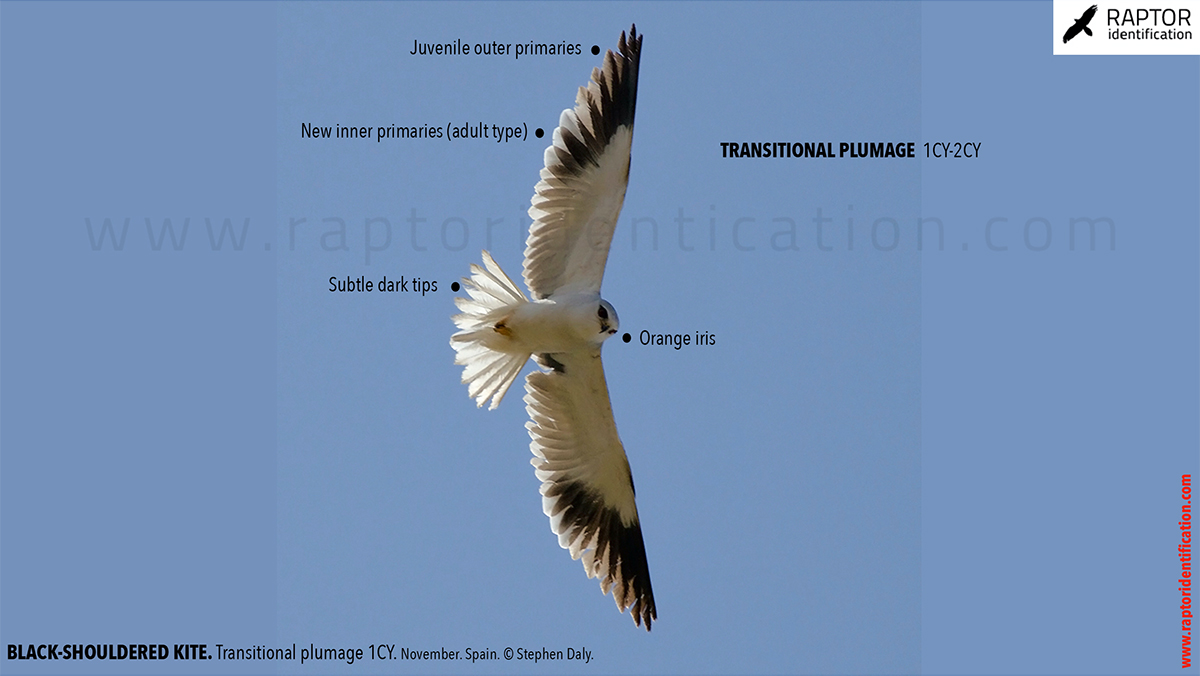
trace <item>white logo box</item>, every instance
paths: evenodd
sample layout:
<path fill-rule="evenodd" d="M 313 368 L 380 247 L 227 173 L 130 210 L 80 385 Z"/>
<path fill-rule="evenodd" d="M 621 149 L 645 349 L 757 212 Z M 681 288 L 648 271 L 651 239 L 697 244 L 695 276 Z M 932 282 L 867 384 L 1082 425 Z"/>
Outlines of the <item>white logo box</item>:
<path fill-rule="evenodd" d="M 1084 0 L 1053 0 L 1053 55 L 1200 55 L 1200 0 L 1119 0 L 1115 2 Z M 1086 25 L 1091 35 L 1082 26 L 1073 30 L 1093 5 L 1097 9 Z M 1069 32 L 1072 37 L 1064 43 L 1064 38 Z"/>

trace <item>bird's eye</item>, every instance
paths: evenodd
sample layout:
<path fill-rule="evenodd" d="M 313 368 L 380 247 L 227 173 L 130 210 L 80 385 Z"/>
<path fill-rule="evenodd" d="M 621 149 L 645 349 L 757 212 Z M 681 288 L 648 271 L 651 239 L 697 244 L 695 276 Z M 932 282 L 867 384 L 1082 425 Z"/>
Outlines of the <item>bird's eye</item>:
<path fill-rule="evenodd" d="M 598 312 L 600 319 L 604 320 L 608 320 L 608 313 L 605 307 L 600 306 Z"/>

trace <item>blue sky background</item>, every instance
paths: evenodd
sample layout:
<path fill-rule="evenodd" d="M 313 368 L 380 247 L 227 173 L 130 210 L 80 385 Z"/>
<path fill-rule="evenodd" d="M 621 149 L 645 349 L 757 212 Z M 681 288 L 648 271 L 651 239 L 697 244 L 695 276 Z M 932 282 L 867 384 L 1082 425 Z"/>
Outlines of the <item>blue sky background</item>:
<path fill-rule="evenodd" d="M 308 673 L 702 673 L 1158 673 L 1178 670 L 1178 476 L 1197 470 L 1200 175 L 1200 71 L 1196 57 L 1051 57 L 1050 3 L 113 4 L 5 4 L 0 5 L 0 223 L 0 642 L 153 642 L 477 649 L 587 647 L 594 663 L 320 663 Z M 488 247 L 511 276 L 519 278 L 527 209 L 546 141 L 301 139 L 300 125 L 519 124 L 551 130 L 594 65 L 632 20 L 645 35 L 630 186 L 602 292 L 620 313 L 622 332 L 715 333 L 716 346 L 675 349 L 609 341 L 604 357 L 616 420 L 632 464 L 659 614 L 652 635 L 635 628 L 556 543 L 540 508 L 518 385 L 495 412 L 475 408 L 453 363 L 450 286 Z M 979 160 L 722 160 L 722 141 L 980 141 Z M 410 56 L 413 41 L 579 42 L 584 55 L 534 58 Z M 431 294 L 330 294 L 329 276 L 437 280 Z M 5 663 L 5 673 L 136 671 L 144 665 Z M 1118 234 L 1090 251 L 1084 231 L 1070 249 L 1069 220 L 1110 217 Z M 271 671 L 274 665 L 155 663 L 154 671 Z M 105 219 L 129 226 L 122 250 L 93 245 Z M 166 217 L 189 232 L 181 247 L 154 247 Z M 225 218 L 244 241 L 214 249 Z M 944 244 L 930 224 L 918 250 L 917 219 L 940 219 Z M 779 234 L 796 223 L 795 249 Z"/>

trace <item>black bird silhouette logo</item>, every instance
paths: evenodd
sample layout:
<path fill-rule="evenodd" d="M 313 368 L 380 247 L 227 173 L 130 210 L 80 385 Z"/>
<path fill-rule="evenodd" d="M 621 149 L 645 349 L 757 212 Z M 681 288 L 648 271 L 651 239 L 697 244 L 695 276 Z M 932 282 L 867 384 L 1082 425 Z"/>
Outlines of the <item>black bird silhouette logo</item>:
<path fill-rule="evenodd" d="M 1066 32 L 1063 37 L 1063 42 L 1066 43 L 1076 36 L 1082 31 L 1089 36 L 1094 35 L 1088 25 L 1093 18 L 1097 11 L 1097 5 L 1091 5 L 1083 14 Z"/>

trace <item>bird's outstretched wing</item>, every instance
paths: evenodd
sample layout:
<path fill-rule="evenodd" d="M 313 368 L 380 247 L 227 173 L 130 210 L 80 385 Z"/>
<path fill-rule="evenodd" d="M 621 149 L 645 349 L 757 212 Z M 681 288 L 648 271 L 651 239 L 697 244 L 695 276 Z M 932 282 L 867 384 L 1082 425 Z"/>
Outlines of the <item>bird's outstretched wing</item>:
<path fill-rule="evenodd" d="M 529 214 L 532 219 L 524 261 L 524 279 L 535 299 L 542 299 L 561 292 L 599 292 L 610 245 L 627 186 L 636 100 L 641 41 L 633 26 L 627 39 L 623 31 L 616 53 L 607 50 L 602 68 L 594 69 L 588 87 L 580 87 L 574 109 L 563 110 L 551 146 L 547 148 Z"/>
<path fill-rule="evenodd" d="M 615 425 L 598 346 L 588 351 L 537 356 L 538 363 L 552 370 L 527 375 L 525 400 L 531 420 L 526 424 L 531 437 L 532 463 L 542 484 L 543 506 L 561 546 L 582 562 L 588 577 L 598 577 L 604 594 L 611 592 L 620 612 L 630 611 L 636 624 L 650 630 L 656 611 L 629 465 Z"/>
<path fill-rule="evenodd" d="M 1086 33 L 1089 37 L 1094 34 L 1088 26 L 1098 9 L 1097 5 L 1092 5 L 1073 24 L 1066 32 L 1063 37 L 1064 44 L 1078 35 L 1081 31 Z"/>

